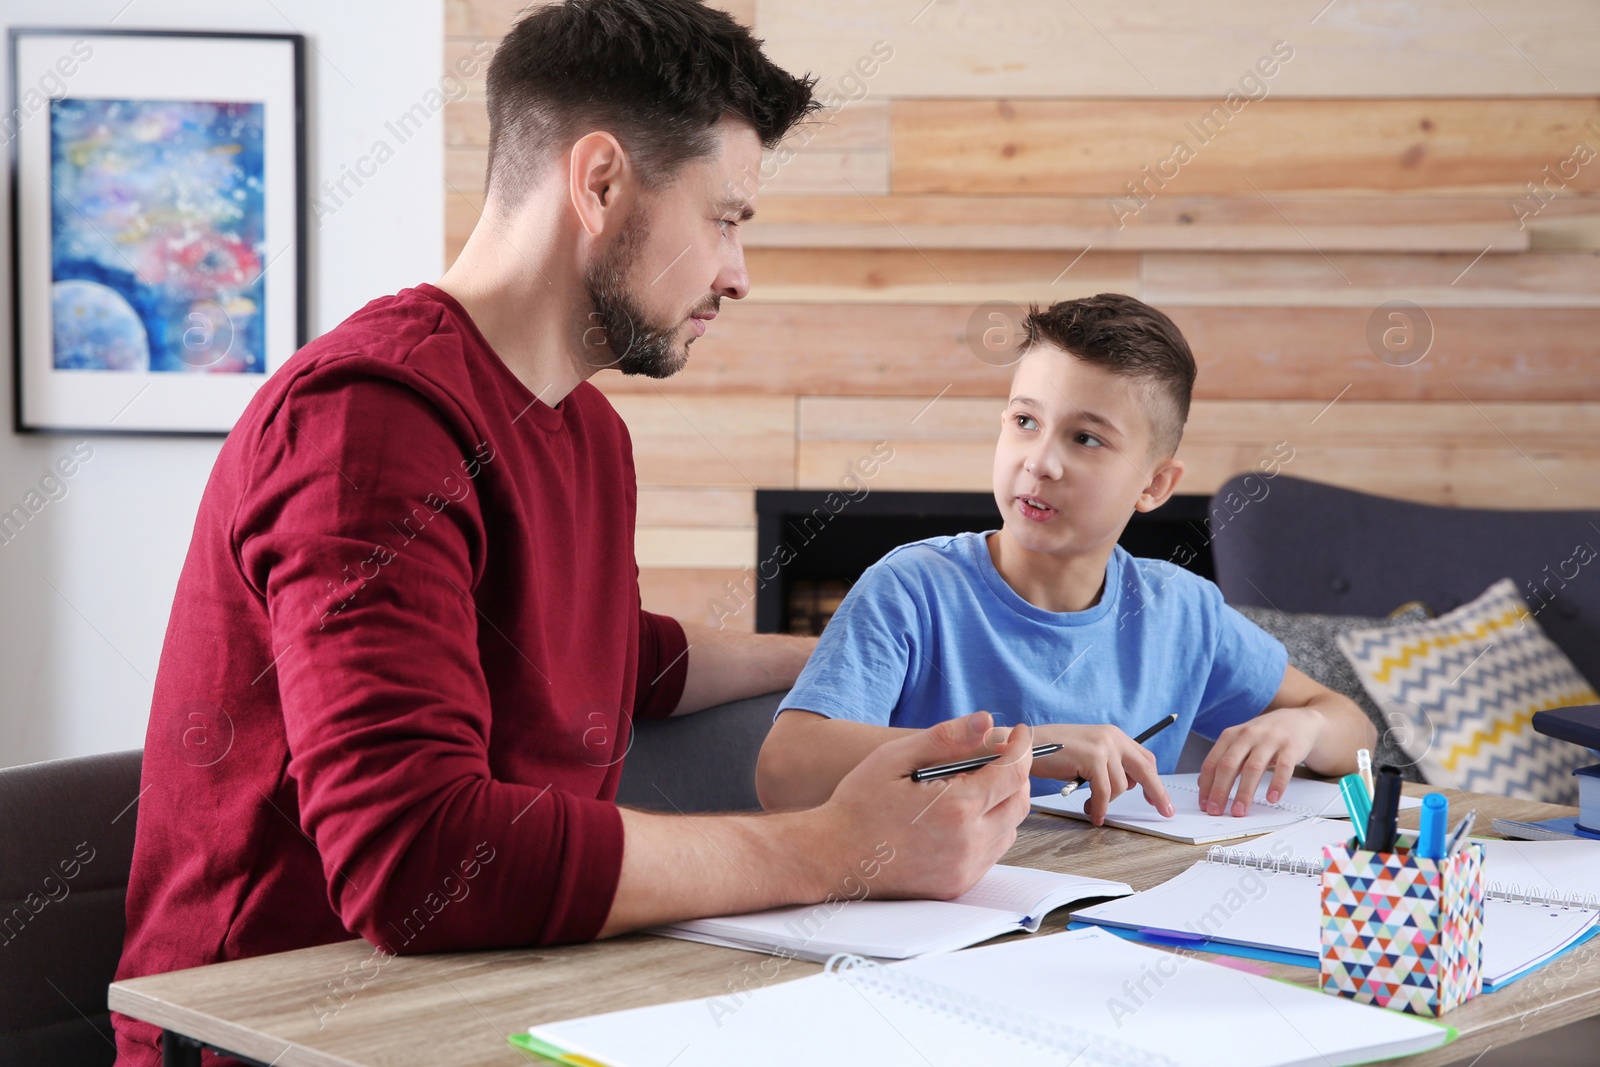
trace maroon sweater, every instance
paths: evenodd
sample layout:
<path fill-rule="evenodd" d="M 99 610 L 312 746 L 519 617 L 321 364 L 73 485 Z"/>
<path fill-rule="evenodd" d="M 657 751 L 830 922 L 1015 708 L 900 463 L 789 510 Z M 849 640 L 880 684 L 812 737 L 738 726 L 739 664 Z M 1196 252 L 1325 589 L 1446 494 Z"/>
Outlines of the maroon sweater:
<path fill-rule="evenodd" d="M 376 300 L 294 356 L 261 387 L 223 446 L 204 493 L 164 641 L 146 740 L 120 979 L 363 936 L 381 955 L 591 940 L 607 918 L 622 864 L 623 827 L 614 800 L 633 717 L 666 717 L 678 703 L 687 667 L 685 635 L 676 621 L 641 610 L 633 543 L 636 494 L 630 439 L 620 418 L 595 388 L 583 383 L 553 409 L 536 398 L 493 352 L 460 306 L 432 285 Z M 114 1013 L 121 1067 L 157 1065 L 156 1028 Z M 335 1011 L 347 976 L 329 973 L 327 995 L 306 1010 Z"/>

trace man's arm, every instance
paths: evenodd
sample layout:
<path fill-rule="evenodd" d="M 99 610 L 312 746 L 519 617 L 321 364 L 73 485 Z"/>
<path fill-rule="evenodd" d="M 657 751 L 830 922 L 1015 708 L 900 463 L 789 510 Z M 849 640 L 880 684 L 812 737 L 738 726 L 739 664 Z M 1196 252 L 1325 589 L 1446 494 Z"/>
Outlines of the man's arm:
<path fill-rule="evenodd" d="M 672 714 L 683 715 L 730 701 L 772 692 L 791 687 L 817 643 L 817 638 L 785 635 L 740 633 L 694 623 L 681 623 L 688 643 L 686 677 L 682 695 Z"/>
<path fill-rule="evenodd" d="M 838 899 L 913 897 L 948 899 L 967 891 L 1009 849 L 1028 810 L 1032 736 L 1027 728 L 1014 729 L 998 760 L 976 772 L 934 782 L 913 782 L 908 773 L 917 767 L 964 758 L 980 752 L 993 720 L 986 713 L 947 721 L 878 747 L 840 782 L 827 803 L 808 810 L 769 815 L 671 816 L 623 809 L 624 845 L 621 874 L 602 937 L 668 921 Z"/>
<path fill-rule="evenodd" d="M 1303 761 L 1312 772 L 1338 777 L 1356 771 L 1356 750 L 1375 746 L 1376 731 L 1361 709 L 1351 700 L 1321 685 L 1290 665 L 1286 670 L 1282 684 L 1268 706 L 1251 721 L 1223 730 L 1203 764 L 1198 784 L 1204 809 L 1212 814 L 1221 814 L 1233 794 L 1232 815 L 1245 815 L 1262 778 L 1271 770 L 1267 801 L 1276 802 L 1286 789 L 1295 766 Z"/>
<path fill-rule="evenodd" d="M 495 714 L 478 640 L 485 623 L 472 590 L 488 549 L 481 504 L 497 468 L 481 469 L 477 488 L 447 502 L 435 493 L 442 472 L 465 471 L 462 444 L 438 405 L 418 390 L 386 377 L 391 363 L 360 356 L 319 365 L 299 378 L 256 444 L 231 534 L 241 579 L 264 601 L 271 629 L 272 675 L 293 774 L 280 775 L 282 795 L 260 794 L 262 818 L 295 820 L 320 857 L 328 902 L 345 928 L 392 952 L 408 953 L 570 942 L 590 938 L 605 920 L 623 843 L 617 807 L 555 769 L 543 783 L 496 780 L 489 748 Z M 472 880 L 470 905 L 435 909 L 420 926 L 411 920 L 415 909 L 453 891 L 441 881 Z M 408 536 L 392 523 L 429 497 L 425 532 Z M 580 739 L 549 739 L 571 762 L 581 760 Z"/>
<path fill-rule="evenodd" d="M 762 748 L 757 765 L 757 793 L 765 809 L 774 810 L 809 807 L 826 801 L 840 782 L 863 759 L 881 745 L 919 731 L 831 718 L 800 709 L 784 709 L 778 716 Z M 1031 773 L 1041 777 L 1058 779 L 1085 778 L 1091 789 L 1085 814 L 1098 826 L 1110 801 L 1135 785 L 1142 786 L 1150 804 L 1169 818 L 1174 810 L 1160 777 L 1154 754 L 1136 743 L 1120 728 L 1106 724 L 1046 724 L 1033 727 L 1035 743 L 1059 742 L 1064 749 L 1034 761 Z M 1007 740 L 1009 728 L 995 727 L 983 740 L 987 747 Z"/>

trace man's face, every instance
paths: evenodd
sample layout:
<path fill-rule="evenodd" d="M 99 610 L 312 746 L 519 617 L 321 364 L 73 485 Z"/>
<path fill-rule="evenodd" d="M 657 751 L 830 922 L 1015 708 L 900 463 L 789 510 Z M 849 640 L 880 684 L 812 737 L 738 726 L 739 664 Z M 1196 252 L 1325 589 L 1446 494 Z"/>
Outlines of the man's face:
<path fill-rule="evenodd" d="M 1045 344 L 1024 355 L 1015 373 L 996 448 L 993 471 L 993 491 L 1008 534 L 1025 549 L 1056 555 L 1074 555 L 1089 552 L 1115 541 L 1152 478 L 1156 466 L 1151 457 L 1152 429 L 1147 411 L 1144 383 L 1109 371 Z"/>
<path fill-rule="evenodd" d="M 712 155 L 685 163 L 667 187 L 644 195 L 631 209 L 615 239 L 584 275 L 592 308 L 584 349 L 595 366 L 615 366 L 621 373 L 665 379 L 683 368 L 689 357 L 688 348 L 716 314 L 724 296 L 740 300 L 749 289 L 738 225 L 753 215 L 762 146 L 750 125 L 728 118 L 718 124 L 719 146 Z"/>

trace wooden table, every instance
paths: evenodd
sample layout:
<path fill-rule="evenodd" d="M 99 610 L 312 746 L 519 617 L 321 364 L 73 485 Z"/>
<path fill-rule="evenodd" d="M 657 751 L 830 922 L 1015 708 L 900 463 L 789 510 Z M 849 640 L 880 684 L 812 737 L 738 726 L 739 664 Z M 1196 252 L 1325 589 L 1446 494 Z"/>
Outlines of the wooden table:
<path fill-rule="evenodd" d="M 714 995 L 730 995 L 817 972 L 817 964 L 643 935 L 633 935 L 599 943 L 555 948 L 380 957 L 362 939 L 113 983 L 109 991 L 109 1007 L 168 1030 L 166 1064 L 199 1064 L 198 1046 L 179 1041 L 179 1035 L 273 1067 L 409 1067 L 413 1065 L 515 1065 L 529 1062 L 505 1037 L 536 1024 L 604 1011 Z M 1599 938 L 1499 992 L 1480 996 L 1445 1017 L 1462 1035 L 1448 1046 L 1398 1062 L 1413 1067 L 1449 1064 L 1600 1012 L 1600 942 Z M 1205 855 L 1205 848 L 1035 813 L 1027 818 L 1004 862 L 1128 882 L 1137 890 L 1165 881 Z M 1446 790 L 1454 813 L 1477 807 L 1479 835 L 1488 835 L 1490 818 L 1544 819 L 1572 813 L 1573 809 Z M 1316 970 L 1262 963 L 1272 975 L 1315 989 Z M 1064 929 L 1067 913 L 1062 909 L 1045 922 L 1043 934 Z M 1403 822 L 1415 827 L 1416 810 L 1403 814 Z"/>

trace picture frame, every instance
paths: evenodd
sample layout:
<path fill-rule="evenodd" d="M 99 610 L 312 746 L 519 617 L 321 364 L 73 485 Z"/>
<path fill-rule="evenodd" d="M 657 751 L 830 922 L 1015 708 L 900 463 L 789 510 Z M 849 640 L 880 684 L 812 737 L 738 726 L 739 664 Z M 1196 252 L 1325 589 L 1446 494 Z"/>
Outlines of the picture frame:
<path fill-rule="evenodd" d="M 227 435 L 263 381 L 308 340 L 304 37 L 300 34 L 16 27 L 8 31 L 12 71 L 7 136 L 10 149 L 15 429 L 19 433 Z"/>

